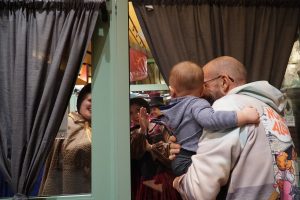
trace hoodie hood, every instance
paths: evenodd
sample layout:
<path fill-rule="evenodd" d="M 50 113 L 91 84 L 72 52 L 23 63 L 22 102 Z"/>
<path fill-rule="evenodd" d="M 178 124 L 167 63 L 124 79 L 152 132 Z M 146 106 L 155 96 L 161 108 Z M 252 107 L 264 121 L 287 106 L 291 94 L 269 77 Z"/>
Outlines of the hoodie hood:
<path fill-rule="evenodd" d="M 287 101 L 286 96 L 279 90 L 278 89 L 271 85 L 266 81 L 255 81 L 257 82 L 252 82 L 235 88 L 231 90 L 228 94 L 241 94 L 253 97 L 258 99 L 262 101 L 271 107 L 278 112 L 281 113 L 284 109 L 286 105 Z"/>

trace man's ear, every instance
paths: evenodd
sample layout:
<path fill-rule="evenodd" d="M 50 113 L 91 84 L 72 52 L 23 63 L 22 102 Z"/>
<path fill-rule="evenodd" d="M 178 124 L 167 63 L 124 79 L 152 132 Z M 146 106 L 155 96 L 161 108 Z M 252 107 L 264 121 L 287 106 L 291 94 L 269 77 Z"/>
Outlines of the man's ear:
<path fill-rule="evenodd" d="M 222 91 L 225 96 L 230 90 L 230 88 L 231 80 L 226 76 L 222 76 Z"/>
<path fill-rule="evenodd" d="M 174 88 L 171 86 L 169 86 L 170 94 L 172 98 L 176 98 L 176 92 L 175 88 Z"/>

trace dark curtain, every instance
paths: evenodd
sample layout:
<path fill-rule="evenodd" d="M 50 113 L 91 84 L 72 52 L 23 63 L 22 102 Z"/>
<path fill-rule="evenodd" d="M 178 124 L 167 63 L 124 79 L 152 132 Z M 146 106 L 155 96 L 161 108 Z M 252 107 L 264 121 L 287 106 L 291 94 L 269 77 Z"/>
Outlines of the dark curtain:
<path fill-rule="evenodd" d="M 207 0 L 165 0 L 161 1 L 155 0 L 133 0 L 133 4 L 144 34 L 153 55 L 166 81 L 168 81 L 168 77 L 171 67 L 179 61 L 188 60 L 194 61 L 202 66 L 213 58 L 225 55 L 234 57 L 244 64 L 248 71 L 248 81 L 267 80 L 276 87 L 280 87 L 283 79 L 293 44 L 297 36 L 297 28 L 299 24 L 300 15 L 299 0 L 215 0 L 211 1 Z"/>
<path fill-rule="evenodd" d="M 8 184 L 4 179 L 1 174 L 0 172 L 0 197 L 9 197 L 13 196 L 13 193 L 10 188 Z"/>
<path fill-rule="evenodd" d="M 105 5 L 104 1 L 82 0 L 1 0 L 0 5 L 0 130 L 0 172 L 13 191 L 15 199 L 26 199 L 35 182 L 53 142 L 68 104 L 87 46 L 92 34 L 99 12 Z"/>

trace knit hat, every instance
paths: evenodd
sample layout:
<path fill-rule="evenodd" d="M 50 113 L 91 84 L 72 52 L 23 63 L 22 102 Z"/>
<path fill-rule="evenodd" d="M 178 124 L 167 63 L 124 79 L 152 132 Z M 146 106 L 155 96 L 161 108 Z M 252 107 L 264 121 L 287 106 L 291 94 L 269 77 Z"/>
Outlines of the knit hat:
<path fill-rule="evenodd" d="M 77 101 L 77 105 L 76 105 L 78 113 L 80 111 L 80 107 L 83 101 L 89 93 L 90 95 L 91 93 L 91 85 L 90 83 L 86 85 L 80 90 L 80 91 L 78 95 Z"/>

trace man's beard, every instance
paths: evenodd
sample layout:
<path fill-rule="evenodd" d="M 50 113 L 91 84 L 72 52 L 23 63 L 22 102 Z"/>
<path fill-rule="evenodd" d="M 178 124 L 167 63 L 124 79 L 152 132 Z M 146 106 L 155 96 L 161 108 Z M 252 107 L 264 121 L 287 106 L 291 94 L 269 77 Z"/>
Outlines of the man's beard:
<path fill-rule="evenodd" d="M 201 97 L 207 100 L 210 104 L 211 106 L 213 104 L 215 100 L 214 99 L 211 95 L 204 95 L 206 96 Z"/>

